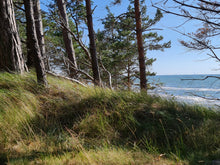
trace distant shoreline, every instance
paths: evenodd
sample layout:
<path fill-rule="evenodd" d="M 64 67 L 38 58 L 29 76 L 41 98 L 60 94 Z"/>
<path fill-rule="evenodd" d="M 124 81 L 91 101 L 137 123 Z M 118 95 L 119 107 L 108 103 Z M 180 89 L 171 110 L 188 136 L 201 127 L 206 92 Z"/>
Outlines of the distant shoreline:
<path fill-rule="evenodd" d="M 210 75 L 214 76 L 212 75 L 220 76 L 220 74 L 157 74 L 154 76 L 194 76 L 198 75 L 199 76 L 204 76 Z"/>

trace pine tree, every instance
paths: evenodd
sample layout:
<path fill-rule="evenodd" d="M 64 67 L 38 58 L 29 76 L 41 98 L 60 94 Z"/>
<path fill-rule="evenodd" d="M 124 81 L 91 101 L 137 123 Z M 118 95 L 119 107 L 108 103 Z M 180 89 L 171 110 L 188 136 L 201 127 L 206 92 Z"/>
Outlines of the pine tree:
<path fill-rule="evenodd" d="M 140 4 L 139 0 L 135 0 L 134 3 L 135 13 L 136 29 L 137 43 L 139 58 L 138 56 L 139 61 L 139 65 L 140 81 L 140 87 L 142 90 L 147 88 L 146 70 L 145 61 L 145 56 L 143 43 L 142 30 L 142 21 L 141 17 Z"/>
<path fill-rule="evenodd" d="M 97 41 L 99 57 L 101 56 L 104 64 L 107 68 L 112 74 L 113 84 L 116 87 L 122 87 L 126 85 L 128 89 L 134 84 L 136 79 L 140 77 L 140 73 L 138 67 L 139 66 L 138 59 L 138 51 L 136 37 L 136 25 L 134 5 L 134 1 L 131 1 L 126 12 L 116 16 L 107 8 L 108 12 L 107 17 L 102 20 L 104 26 L 104 30 L 98 31 L 97 35 L 98 43 Z M 155 15 L 151 20 L 147 14 L 146 5 L 145 7 L 143 1 L 140 6 L 142 17 L 143 44 L 144 48 L 144 55 L 146 55 L 146 52 L 152 50 L 159 50 L 163 51 L 165 48 L 169 48 L 171 43 L 170 42 L 162 43 L 163 37 L 158 35 L 157 32 L 151 32 L 147 31 L 153 27 L 162 17 L 162 14 L 158 9 Z M 147 69 L 151 66 L 156 59 L 147 58 L 144 64 Z M 146 76 L 152 76 L 156 73 L 151 73 L 149 69 L 146 72 Z M 102 76 L 106 76 L 102 74 Z M 102 79 L 105 80 L 105 78 Z"/>
<path fill-rule="evenodd" d="M 34 19 L 33 5 L 32 0 L 24 0 L 24 4 L 25 10 L 26 19 L 27 27 L 26 25 L 27 38 L 27 42 L 28 42 L 30 47 L 29 48 L 28 46 L 30 55 L 33 56 L 33 59 L 37 75 L 37 79 L 38 83 L 43 85 L 46 86 L 48 85 L 46 77 L 44 62 L 43 61 L 38 43 L 36 31 Z"/>
<path fill-rule="evenodd" d="M 75 51 L 73 47 L 72 37 L 71 36 L 67 29 L 69 29 L 69 22 L 66 10 L 66 5 L 64 0 L 57 0 L 57 3 L 60 15 L 60 19 L 62 23 L 63 27 L 62 31 L 64 43 L 66 50 L 66 52 L 70 61 L 70 77 L 76 77 L 76 73 L 77 66 L 75 54 Z"/>
<path fill-rule="evenodd" d="M 35 21 L 36 32 L 39 46 L 40 47 L 41 55 L 42 55 L 45 66 L 45 69 L 50 70 L 50 66 L 49 63 L 47 55 L 46 57 L 45 46 L 45 42 L 44 35 L 43 24 L 41 11 L 40 4 L 40 0 L 33 0 L 34 17 Z"/>
<path fill-rule="evenodd" d="M 96 49 L 95 39 L 93 27 L 92 13 L 91 6 L 91 1 L 89 0 L 85 0 L 86 2 L 87 21 L 87 24 L 89 33 L 90 45 L 90 49 L 91 59 L 92 67 L 94 82 L 95 85 L 101 86 L 101 81 L 100 76 L 98 63 Z"/>

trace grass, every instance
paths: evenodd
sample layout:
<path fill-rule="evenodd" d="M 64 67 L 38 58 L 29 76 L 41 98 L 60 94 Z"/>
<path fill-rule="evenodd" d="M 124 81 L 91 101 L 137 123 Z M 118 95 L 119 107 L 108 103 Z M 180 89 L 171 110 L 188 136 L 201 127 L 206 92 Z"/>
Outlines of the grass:
<path fill-rule="evenodd" d="M 112 91 L 108 89 L 104 89 L 89 87 L 83 87 L 65 80 L 53 77 L 48 77 L 50 87 L 45 89 L 37 85 L 34 74 L 19 75 L 0 72 L 0 164 L 153 164 L 157 165 L 162 164 L 212 164 L 212 160 L 219 160 L 220 156 L 220 113 L 197 105 L 188 105 L 184 103 L 179 103 L 173 100 L 165 100 L 158 97 L 150 96 L 143 92 L 139 93 L 127 91 Z"/>

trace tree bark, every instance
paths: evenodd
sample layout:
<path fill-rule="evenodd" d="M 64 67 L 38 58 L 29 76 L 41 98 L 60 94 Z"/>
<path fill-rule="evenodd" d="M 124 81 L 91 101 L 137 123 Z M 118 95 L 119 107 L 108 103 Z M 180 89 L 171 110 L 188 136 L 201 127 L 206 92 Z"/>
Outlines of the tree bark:
<path fill-rule="evenodd" d="M 139 0 L 135 0 L 134 2 L 135 12 L 136 28 L 137 43 L 139 56 L 139 62 L 140 78 L 140 87 L 142 90 L 146 90 L 147 88 L 146 70 L 145 59 L 143 43 L 142 32 L 142 24 L 141 26 L 142 22 L 141 18 L 140 5 Z"/>
<path fill-rule="evenodd" d="M 101 82 L 99 70 L 97 56 L 95 40 L 93 26 L 92 14 L 91 7 L 91 2 L 90 0 L 86 0 L 86 4 L 87 20 L 87 24 L 89 33 L 90 45 L 90 49 L 91 59 L 93 74 L 94 80 L 94 84 L 98 86 L 101 86 Z"/>
<path fill-rule="evenodd" d="M 22 73 L 25 71 L 25 65 L 21 47 L 21 42 L 19 37 L 15 19 L 13 1 L 11 0 L 1 0 L 0 3 L 0 70 Z"/>
<path fill-rule="evenodd" d="M 48 59 L 46 56 L 45 51 L 45 44 L 43 28 L 42 18 L 41 14 L 40 1 L 38 0 L 33 0 L 34 17 L 35 21 L 36 32 L 39 46 L 40 47 L 41 55 L 43 59 L 45 65 L 45 69 L 50 70 Z"/>
<path fill-rule="evenodd" d="M 29 50 L 30 55 L 33 57 L 35 67 L 37 75 L 37 79 L 38 83 L 43 85 L 46 86 L 48 85 L 46 77 L 44 62 L 43 62 L 40 50 L 38 43 L 36 31 L 34 19 L 33 6 L 32 0 L 24 0 L 24 2 L 25 12 L 27 25 L 26 26 L 27 38 L 27 42 L 28 42 L 30 47 L 28 48 Z"/>
<path fill-rule="evenodd" d="M 64 28 L 63 27 L 62 31 L 64 43 L 67 55 L 71 63 L 70 62 L 70 66 L 73 66 L 69 68 L 70 70 L 70 76 L 71 78 L 76 77 L 76 73 L 77 73 L 74 68 L 78 69 L 75 56 L 75 51 L 73 47 L 73 44 L 71 36 L 68 31 Z M 69 24 L 67 15 L 66 11 L 66 7 L 65 2 L 64 0 L 57 0 L 57 3 L 61 18 L 62 24 L 64 24 L 64 25 L 68 30 L 69 28 Z"/>
<path fill-rule="evenodd" d="M 128 64 L 127 68 L 128 66 L 127 73 L 127 79 L 128 81 L 127 82 L 128 90 L 131 90 L 131 71 L 130 60 L 129 59 Z"/>

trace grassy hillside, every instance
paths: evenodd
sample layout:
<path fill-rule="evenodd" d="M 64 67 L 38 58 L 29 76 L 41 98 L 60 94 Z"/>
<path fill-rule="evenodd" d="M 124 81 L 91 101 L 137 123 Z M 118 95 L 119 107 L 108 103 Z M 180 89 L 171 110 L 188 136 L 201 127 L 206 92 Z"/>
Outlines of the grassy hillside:
<path fill-rule="evenodd" d="M 22 76 L 6 73 L 0 73 L 0 164 L 96 164 L 153 164 L 157 165 L 164 164 L 210 164 L 215 160 L 220 159 L 220 113 L 198 106 L 192 106 L 170 100 L 169 101 L 156 97 L 149 96 L 145 93 L 139 93 L 124 91 L 113 91 L 106 89 L 88 87 L 84 87 L 62 79 L 52 77 L 48 77 L 50 86 L 47 90 L 37 85 L 33 74 L 27 74 Z"/>

